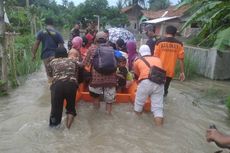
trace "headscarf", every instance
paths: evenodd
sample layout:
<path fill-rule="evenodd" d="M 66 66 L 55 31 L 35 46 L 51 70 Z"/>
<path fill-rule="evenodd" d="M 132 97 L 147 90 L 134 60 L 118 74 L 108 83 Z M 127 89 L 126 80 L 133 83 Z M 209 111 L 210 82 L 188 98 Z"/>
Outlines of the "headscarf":
<path fill-rule="evenodd" d="M 92 36 L 90 33 L 86 34 L 85 36 L 88 41 L 86 45 L 86 48 L 89 48 L 93 42 L 94 40 L 93 34 Z"/>
<path fill-rule="evenodd" d="M 137 56 L 136 46 L 136 42 L 132 40 L 128 40 L 130 41 L 127 41 L 126 48 L 127 48 L 128 56 L 128 62 L 129 70 L 133 69 L 132 68 L 133 62 Z"/>
<path fill-rule="evenodd" d="M 139 52 L 141 56 L 151 55 L 151 51 L 148 45 L 143 45 L 139 48 Z"/>
<path fill-rule="evenodd" d="M 83 41 L 81 37 L 77 36 L 78 37 L 74 37 L 72 41 L 72 47 L 75 49 L 79 50 L 81 48 L 82 44 Z"/>

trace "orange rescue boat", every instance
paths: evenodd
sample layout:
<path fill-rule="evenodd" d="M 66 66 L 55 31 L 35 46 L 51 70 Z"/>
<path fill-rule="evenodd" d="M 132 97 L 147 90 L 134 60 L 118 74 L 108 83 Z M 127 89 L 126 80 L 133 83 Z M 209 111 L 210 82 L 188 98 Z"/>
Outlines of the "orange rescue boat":
<path fill-rule="evenodd" d="M 123 91 L 118 93 L 116 93 L 116 99 L 115 103 L 134 103 L 135 98 L 135 94 L 137 87 L 137 82 L 135 81 L 133 81 L 129 87 Z M 80 102 L 78 101 L 82 100 L 86 102 L 93 102 L 93 98 L 90 95 L 88 90 L 88 86 L 86 84 L 82 83 L 81 83 L 77 91 L 76 98 L 76 102 Z M 144 109 L 146 111 L 150 111 L 151 105 L 150 100 L 148 99 L 145 104 Z"/>

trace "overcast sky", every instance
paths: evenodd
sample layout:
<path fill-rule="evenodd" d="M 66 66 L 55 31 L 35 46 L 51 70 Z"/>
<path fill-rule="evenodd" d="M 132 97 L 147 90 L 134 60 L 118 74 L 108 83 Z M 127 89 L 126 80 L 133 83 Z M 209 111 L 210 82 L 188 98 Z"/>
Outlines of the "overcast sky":
<path fill-rule="evenodd" d="M 117 1 L 118 0 L 107 0 L 110 6 L 113 5 L 115 6 Z M 70 0 L 68 1 L 72 1 L 76 4 L 74 5 L 77 5 L 85 1 L 86 0 Z M 178 0 L 171 0 L 169 1 L 173 4 L 177 4 Z M 57 0 L 55 1 L 59 4 L 62 4 L 62 0 Z"/>

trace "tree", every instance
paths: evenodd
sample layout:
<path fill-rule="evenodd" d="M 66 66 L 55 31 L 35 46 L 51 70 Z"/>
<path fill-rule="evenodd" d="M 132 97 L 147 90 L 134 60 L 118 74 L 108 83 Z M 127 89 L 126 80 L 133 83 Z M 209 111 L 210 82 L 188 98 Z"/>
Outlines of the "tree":
<path fill-rule="evenodd" d="M 140 5 L 145 7 L 146 1 L 144 0 L 120 0 L 123 2 L 123 6 L 129 6 L 133 5 L 140 4 Z"/>
<path fill-rule="evenodd" d="M 110 7 L 107 12 L 108 12 L 105 19 L 104 23 L 110 24 L 112 26 L 118 27 L 122 26 L 127 25 L 129 24 L 127 16 L 125 14 L 121 14 L 120 11 L 120 9 L 114 7 Z"/>
<path fill-rule="evenodd" d="M 78 18 L 85 18 L 91 20 L 95 20 L 97 19 L 93 16 L 95 15 L 99 15 L 101 17 L 106 16 L 108 7 L 108 1 L 106 0 L 86 0 L 85 3 L 80 4 L 77 8 L 78 10 Z"/>
<path fill-rule="evenodd" d="M 118 9 L 122 9 L 124 6 L 123 0 L 118 0 L 116 4 L 116 5 Z"/>
<path fill-rule="evenodd" d="M 68 5 L 68 0 L 62 0 L 62 5 L 65 7 L 69 6 Z"/>
<path fill-rule="evenodd" d="M 202 40 L 203 38 L 203 41 L 199 43 L 209 42 L 210 46 L 212 47 L 217 38 L 217 34 L 220 33 L 228 28 L 230 23 L 230 15 L 229 13 L 230 9 L 230 5 L 229 0 L 211 0 L 213 1 L 207 0 L 184 0 L 178 7 L 189 4 L 192 4 L 192 6 L 188 11 L 193 13 L 193 14 L 184 25 L 182 28 L 183 29 L 188 26 L 192 23 L 196 22 L 200 24 L 201 30 L 199 33 L 198 37 Z M 226 42 L 229 38 L 226 37 L 227 35 L 222 35 L 225 36 Z M 220 44 L 216 44 L 216 46 L 221 46 Z M 229 30 L 226 31 L 230 32 Z M 229 36 L 230 34 L 230 33 L 228 35 Z"/>
<path fill-rule="evenodd" d="M 168 8 L 170 4 L 169 0 L 159 0 L 161 1 L 157 0 L 149 0 L 150 9 L 156 11 Z"/>

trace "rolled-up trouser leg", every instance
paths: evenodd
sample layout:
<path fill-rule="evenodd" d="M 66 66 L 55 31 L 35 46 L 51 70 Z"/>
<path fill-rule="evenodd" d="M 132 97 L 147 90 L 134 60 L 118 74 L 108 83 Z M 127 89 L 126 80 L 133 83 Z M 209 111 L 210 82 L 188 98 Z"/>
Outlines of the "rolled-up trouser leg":
<path fill-rule="evenodd" d="M 73 114 L 71 115 L 76 116 L 75 102 L 76 94 L 76 93 L 78 86 L 76 83 L 72 82 L 65 82 L 64 88 L 65 94 L 65 98 L 67 102 L 66 109 L 66 114 Z"/>
<path fill-rule="evenodd" d="M 63 82 L 61 81 L 59 81 L 57 82 L 51 86 L 51 111 L 49 124 L 51 127 L 59 125 L 61 122 L 62 115 L 63 109 L 64 94 L 63 89 Z"/>
<path fill-rule="evenodd" d="M 53 79 L 53 77 L 50 77 L 49 74 L 51 73 L 49 68 L 48 67 L 49 63 L 53 60 L 51 59 L 54 59 L 54 56 L 51 56 L 51 57 L 44 59 L 43 58 L 44 67 L 45 65 L 46 74 L 48 79 L 48 83 L 51 84 Z"/>
<path fill-rule="evenodd" d="M 162 117 L 163 119 L 163 99 L 164 89 L 164 85 L 159 85 L 155 84 L 155 86 L 156 86 L 154 90 L 150 96 L 151 102 L 151 110 L 155 118 L 156 117 Z"/>

